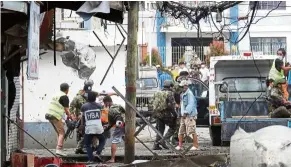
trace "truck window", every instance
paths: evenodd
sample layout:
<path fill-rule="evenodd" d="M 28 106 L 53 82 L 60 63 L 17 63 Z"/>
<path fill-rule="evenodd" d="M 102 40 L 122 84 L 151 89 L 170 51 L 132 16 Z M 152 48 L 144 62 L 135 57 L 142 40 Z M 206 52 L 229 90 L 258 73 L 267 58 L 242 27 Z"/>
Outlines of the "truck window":
<path fill-rule="evenodd" d="M 267 88 L 266 84 L 266 80 L 265 78 L 255 77 L 232 77 L 228 78 L 225 78 L 222 80 L 228 83 L 228 89 L 226 85 L 221 85 L 220 88 L 220 92 L 225 93 L 226 93 L 229 88 L 229 93 L 240 92 L 246 92 L 244 93 L 251 92 L 265 92 Z"/>
<path fill-rule="evenodd" d="M 141 78 L 137 80 L 136 85 L 137 83 L 137 88 L 156 88 L 158 87 L 158 83 L 156 78 Z"/>

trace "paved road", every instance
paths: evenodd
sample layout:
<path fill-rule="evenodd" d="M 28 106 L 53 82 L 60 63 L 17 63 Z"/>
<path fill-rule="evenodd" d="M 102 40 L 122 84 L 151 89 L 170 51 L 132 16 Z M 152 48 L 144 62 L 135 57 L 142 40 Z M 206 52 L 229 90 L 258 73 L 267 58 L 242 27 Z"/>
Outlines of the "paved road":
<path fill-rule="evenodd" d="M 220 153 L 225 154 L 229 153 L 229 148 L 227 147 L 215 147 L 211 146 L 211 142 L 209 134 L 208 128 L 197 128 L 198 137 L 199 143 L 199 149 L 200 150 L 196 151 L 189 152 L 189 154 L 194 155 L 209 155 L 218 154 Z M 151 149 L 153 145 L 153 141 L 155 137 L 155 132 L 147 126 L 140 134 L 138 137 Z M 136 156 L 139 157 L 147 157 L 147 156 L 151 157 L 152 153 L 148 150 L 140 143 L 136 142 Z M 49 152 L 43 149 L 24 149 L 24 151 L 31 153 L 33 153 L 41 157 L 47 157 L 52 156 Z M 158 155 L 167 156 L 172 156 L 177 155 L 174 151 L 168 150 L 163 150 L 159 151 L 155 151 Z M 118 145 L 117 156 L 123 157 L 124 155 L 124 143 L 122 143 Z M 111 156 L 110 155 L 110 141 L 108 141 L 105 150 L 103 151 L 103 155 L 107 157 Z M 64 149 L 68 155 L 72 157 L 77 156 L 73 154 L 75 149 L 71 148 Z M 185 147 L 185 149 L 191 145 L 191 143 L 186 143 L 184 147 Z"/>

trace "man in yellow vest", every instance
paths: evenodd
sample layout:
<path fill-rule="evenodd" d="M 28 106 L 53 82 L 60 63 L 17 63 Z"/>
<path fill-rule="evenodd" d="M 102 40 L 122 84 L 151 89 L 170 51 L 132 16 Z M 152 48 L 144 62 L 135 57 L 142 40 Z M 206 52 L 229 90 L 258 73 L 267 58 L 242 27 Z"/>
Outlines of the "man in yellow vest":
<path fill-rule="evenodd" d="M 277 50 L 277 57 L 273 62 L 273 64 L 269 73 L 269 79 L 271 79 L 275 81 L 283 78 L 285 79 L 285 83 L 283 84 L 282 85 L 284 97 L 287 101 L 289 97 L 289 94 L 287 90 L 288 86 L 287 79 L 286 81 L 286 76 L 291 69 L 291 67 L 286 67 L 285 64 L 286 64 L 285 59 L 286 53 L 285 49 L 281 48 Z"/>
<path fill-rule="evenodd" d="M 67 95 L 69 90 L 69 85 L 66 83 L 62 83 L 60 86 L 60 92 L 53 97 L 50 103 L 49 107 L 49 111 L 46 113 L 45 118 L 51 123 L 55 130 L 57 134 L 58 142 L 57 140 L 56 154 L 58 155 L 65 156 L 67 155 L 63 152 L 64 134 L 65 134 L 64 127 L 62 120 L 63 119 L 65 113 L 67 115 L 67 119 L 71 119 L 71 115 L 69 111 L 69 99 Z"/>

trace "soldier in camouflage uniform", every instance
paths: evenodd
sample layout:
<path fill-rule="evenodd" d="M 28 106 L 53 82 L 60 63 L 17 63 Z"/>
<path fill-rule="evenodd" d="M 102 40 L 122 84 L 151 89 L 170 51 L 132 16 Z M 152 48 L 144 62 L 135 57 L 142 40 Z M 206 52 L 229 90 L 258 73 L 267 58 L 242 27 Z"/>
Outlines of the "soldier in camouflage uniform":
<path fill-rule="evenodd" d="M 94 83 L 92 80 L 86 80 L 84 84 L 84 86 L 83 90 L 80 90 L 76 96 L 74 98 L 70 105 L 70 112 L 74 114 L 76 118 L 81 119 L 81 111 L 80 111 L 83 104 L 85 104 L 87 101 L 87 96 L 86 96 L 88 91 L 92 91 L 92 87 Z M 84 144 L 84 138 L 83 134 L 80 133 L 78 129 L 77 131 L 77 147 L 75 151 L 76 154 L 85 154 L 84 150 L 83 152 Z M 97 91 L 96 94 L 98 94 Z"/>
<path fill-rule="evenodd" d="M 275 80 L 271 89 L 270 94 L 270 98 L 272 105 L 272 110 L 270 114 L 269 115 L 273 118 L 290 118 L 291 116 L 291 102 L 284 98 L 282 84 L 285 84 L 286 80 L 284 79 L 278 79 L 280 80 Z"/>
<path fill-rule="evenodd" d="M 167 125 L 169 126 L 169 130 L 168 131 L 165 135 L 163 141 L 162 138 L 158 135 L 156 135 L 156 139 L 153 148 L 155 150 L 161 150 L 160 144 L 164 149 L 169 149 L 164 140 L 169 140 L 171 136 L 173 136 L 176 130 L 177 126 L 176 124 L 177 120 L 176 105 L 174 93 L 172 89 L 174 85 L 171 80 L 165 80 L 164 83 L 164 87 L 162 91 L 162 92 L 166 92 L 165 98 L 161 95 L 163 94 L 158 94 L 156 93 L 154 97 L 154 101 L 164 102 L 166 104 L 157 104 L 155 105 L 161 106 L 165 106 L 164 109 L 158 110 L 157 108 L 159 107 L 154 107 L 154 115 L 153 115 L 156 119 L 156 127 L 159 132 L 163 135 L 165 130 L 165 126 Z M 159 101 L 158 98 L 163 98 Z"/>

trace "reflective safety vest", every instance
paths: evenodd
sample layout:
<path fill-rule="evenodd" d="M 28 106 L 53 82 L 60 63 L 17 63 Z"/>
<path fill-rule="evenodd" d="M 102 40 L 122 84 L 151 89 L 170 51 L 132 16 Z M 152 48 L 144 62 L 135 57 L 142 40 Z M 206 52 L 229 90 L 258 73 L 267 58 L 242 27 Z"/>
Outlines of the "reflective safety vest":
<path fill-rule="evenodd" d="M 279 72 L 275 67 L 275 64 L 276 58 L 273 62 L 271 69 L 269 73 L 269 79 L 277 80 L 280 79 L 285 78 L 284 72 L 285 71 L 281 69 Z M 285 60 L 284 58 L 283 63 L 285 66 Z"/>
<path fill-rule="evenodd" d="M 63 116 L 65 112 L 64 108 L 59 102 L 60 97 L 66 95 L 64 92 L 60 92 L 60 93 L 53 97 L 51 102 L 49 106 L 49 110 L 48 114 L 52 115 L 53 116 L 57 119 L 59 120 L 62 119 L 62 115 Z"/>
<path fill-rule="evenodd" d="M 108 122 L 108 117 L 109 109 L 105 108 L 104 107 L 101 111 L 101 120 L 103 124 L 107 124 Z"/>

